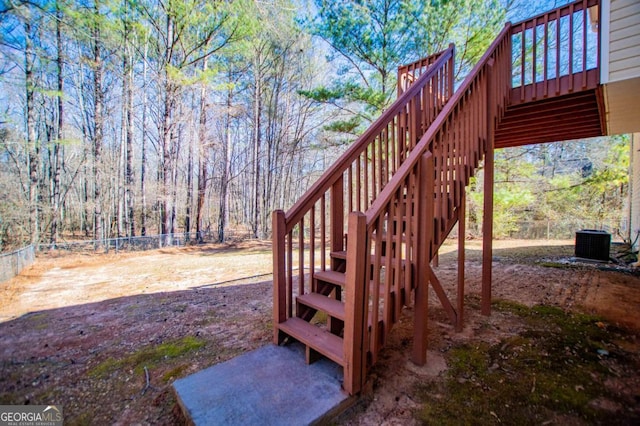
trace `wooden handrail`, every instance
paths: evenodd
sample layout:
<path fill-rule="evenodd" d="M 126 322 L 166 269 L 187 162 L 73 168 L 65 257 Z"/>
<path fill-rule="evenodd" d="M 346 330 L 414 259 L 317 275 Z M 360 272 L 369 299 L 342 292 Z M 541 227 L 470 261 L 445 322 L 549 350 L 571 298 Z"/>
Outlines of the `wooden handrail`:
<path fill-rule="evenodd" d="M 511 24 L 507 23 L 501 32 L 496 38 L 492 44 L 465 79 L 449 101 L 423 136 L 409 156 L 400 167 L 392 179 L 385 187 L 370 207 L 366 212 L 367 222 L 368 229 L 383 211 L 382 207 L 390 202 L 394 194 L 400 187 L 412 168 L 415 167 L 421 156 L 427 149 L 433 138 L 452 112 L 460 100 L 466 93 L 479 72 L 486 64 L 491 56 L 495 53 L 496 48 L 500 45 L 511 30 Z"/>
<path fill-rule="evenodd" d="M 429 70 L 424 74 L 385 111 L 339 158 L 305 193 L 285 214 L 285 219 L 287 224 L 286 232 L 290 231 L 319 198 L 321 194 L 325 193 L 339 178 L 367 147 L 372 137 L 376 136 L 402 108 L 406 106 L 409 100 L 417 94 L 423 87 L 421 83 L 426 82 L 436 74 L 439 68 L 443 67 L 453 55 L 454 49 L 451 45 L 438 59 Z"/>

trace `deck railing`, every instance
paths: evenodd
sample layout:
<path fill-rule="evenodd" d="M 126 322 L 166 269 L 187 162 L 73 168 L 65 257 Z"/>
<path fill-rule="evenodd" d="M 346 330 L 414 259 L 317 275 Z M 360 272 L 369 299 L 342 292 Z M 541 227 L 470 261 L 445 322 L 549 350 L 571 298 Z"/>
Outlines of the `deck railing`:
<path fill-rule="evenodd" d="M 511 104 L 516 104 L 533 101 L 539 99 L 567 94 L 576 91 L 596 87 L 599 82 L 598 70 L 599 62 L 599 39 L 597 30 L 598 20 L 598 0 L 580 0 L 513 25 L 511 34 L 513 47 L 512 90 Z"/>

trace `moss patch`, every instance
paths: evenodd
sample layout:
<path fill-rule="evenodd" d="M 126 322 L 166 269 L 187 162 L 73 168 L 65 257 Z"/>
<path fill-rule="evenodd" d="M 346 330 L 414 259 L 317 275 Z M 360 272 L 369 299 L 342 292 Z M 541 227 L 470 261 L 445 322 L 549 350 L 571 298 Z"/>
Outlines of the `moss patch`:
<path fill-rule="evenodd" d="M 189 365 L 183 364 L 182 364 L 170 370 L 163 375 L 162 379 L 165 383 L 169 383 L 177 378 L 182 377 L 184 372 L 189 368 Z"/>
<path fill-rule="evenodd" d="M 201 348 L 205 346 L 205 341 L 192 336 L 187 336 L 183 338 L 163 343 L 159 345 L 145 347 L 121 359 L 108 359 L 99 364 L 90 371 L 89 375 L 93 377 L 102 377 L 120 369 L 126 368 L 131 369 L 137 373 L 142 373 L 145 366 L 150 367 L 154 366 L 164 360 L 176 358 Z"/>
<path fill-rule="evenodd" d="M 540 305 L 531 308 L 507 301 L 498 301 L 493 305 L 496 311 L 513 314 L 521 319 L 524 327 L 520 334 L 502 339 L 498 344 L 468 343 L 455 345 L 445 354 L 449 368 L 446 379 L 442 382 L 420 384 L 418 392 L 425 406 L 418 414 L 420 420 L 428 424 L 542 424 L 560 419 L 573 419 L 578 422 L 605 423 L 611 419 L 612 412 L 598 407 L 593 401 L 604 398 L 622 406 L 629 404 L 622 397 L 611 393 L 604 384 L 612 375 L 611 362 L 628 366 L 633 358 L 614 343 L 623 331 L 607 324 L 598 317 L 564 311 L 557 307 Z M 614 414 L 624 424 L 638 419 L 624 417 L 635 415 L 622 411 Z"/>

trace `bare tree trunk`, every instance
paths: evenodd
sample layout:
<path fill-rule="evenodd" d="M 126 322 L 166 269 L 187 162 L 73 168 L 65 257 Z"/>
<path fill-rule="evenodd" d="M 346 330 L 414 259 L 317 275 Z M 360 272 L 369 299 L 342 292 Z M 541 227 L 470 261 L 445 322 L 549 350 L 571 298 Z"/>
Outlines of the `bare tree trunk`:
<path fill-rule="evenodd" d="M 147 213 L 146 190 L 146 184 L 145 180 L 146 176 L 146 164 L 147 160 L 146 156 L 147 128 L 147 112 L 148 104 L 147 89 L 143 90 L 142 128 L 141 153 L 140 180 L 141 204 L 141 208 L 140 231 L 142 236 L 146 236 L 146 219 Z M 147 84 L 147 61 L 148 43 L 145 43 L 143 65 L 143 82 Z"/>
<path fill-rule="evenodd" d="M 30 24 L 27 19 L 24 24 L 25 34 L 25 72 L 26 94 L 27 137 L 28 153 L 29 179 L 29 228 L 31 236 L 31 243 L 37 245 L 39 241 L 38 200 L 38 189 L 39 151 L 36 139 L 36 130 L 34 102 L 35 84 L 35 79 L 33 73 L 34 61 L 35 55 L 34 51 Z"/>
<path fill-rule="evenodd" d="M 206 87 L 203 83 L 200 93 L 200 109 L 198 133 L 199 160 L 198 165 L 198 180 L 197 184 L 198 190 L 196 208 L 196 236 L 198 244 L 203 242 L 203 220 L 202 216 L 207 187 L 208 174 L 209 150 L 206 140 L 207 109 L 206 98 L 207 94 Z M 203 60 L 203 71 L 206 72 L 208 60 Z"/>
<path fill-rule="evenodd" d="M 91 222 L 90 217 L 91 215 L 89 205 L 89 172 L 85 165 L 83 168 L 83 185 L 82 189 L 83 203 L 84 214 L 83 215 L 83 221 L 84 237 L 89 238 L 91 234 Z"/>
<path fill-rule="evenodd" d="M 191 220 L 193 197 L 193 142 L 192 138 L 188 138 L 188 147 L 187 170 L 187 183 L 186 181 L 187 189 L 186 187 L 187 192 L 185 214 L 185 239 L 188 243 L 191 229 L 192 225 Z M 192 106 L 194 102 L 192 99 Z"/>
<path fill-rule="evenodd" d="M 52 206 L 50 236 L 50 242 L 52 247 L 56 246 L 59 236 L 60 198 L 60 189 L 61 157 L 63 155 L 61 143 L 64 136 L 63 132 L 64 120 L 64 112 L 63 93 L 64 89 L 63 68 L 62 38 L 61 29 L 62 13 L 59 7 L 56 13 L 57 18 L 56 20 L 57 72 L 57 111 L 58 109 L 56 143 L 54 144 L 53 153 Z"/>
<path fill-rule="evenodd" d="M 177 198 L 178 176 L 178 158 L 180 147 L 181 133 L 181 129 L 179 129 L 180 134 L 176 135 L 172 131 L 172 144 L 171 167 L 171 184 L 170 217 L 170 222 L 169 233 L 174 234 L 175 232 L 177 216 Z M 181 114 L 180 110 L 179 117 Z"/>
<path fill-rule="evenodd" d="M 230 83 L 227 94 L 225 130 L 224 134 L 225 140 L 223 147 L 223 163 L 221 179 L 219 216 L 218 221 L 218 240 L 221 244 L 225 239 L 225 231 L 229 218 L 229 201 L 228 190 L 231 171 L 231 118 L 231 114 L 233 91 Z M 231 72 L 229 72 L 229 84 L 231 81 Z"/>
<path fill-rule="evenodd" d="M 165 235 L 173 232 L 172 225 L 172 215 L 173 209 L 171 203 L 171 184 L 173 179 L 172 166 L 173 149 L 172 126 L 172 116 L 175 106 L 175 89 L 170 77 L 168 68 L 171 63 L 171 50 L 167 49 L 165 58 L 164 83 L 164 107 L 162 119 L 162 162 L 161 166 L 162 172 L 161 193 L 161 207 L 160 211 L 161 221 L 161 234 Z M 171 16 L 167 15 L 166 21 L 167 37 L 167 41 L 170 42 L 174 39 L 173 32 L 173 22 Z M 170 244 L 170 238 L 166 242 Z"/>
<path fill-rule="evenodd" d="M 93 168 L 94 182 L 94 238 L 96 241 L 96 250 L 102 246 L 102 239 L 104 238 L 101 185 L 102 175 L 101 177 L 103 132 L 104 121 L 103 110 L 104 103 L 102 87 L 102 66 L 100 34 L 100 24 L 96 21 L 93 32 L 94 42 L 94 118 L 95 125 L 94 138 Z M 98 6 L 96 3 L 95 8 L 96 19 L 99 13 Z"/>
<path fill-rule="evenodd" d="M 125 115 L 125 153 L 126 157 L 125 176 L 125 212 L 126 232 L 127 236 L 135 236 L 135 212 L 133 186 L 134 188 L 133 155 L 133 78 L 132 55 L 132 48 L 128 34 L 130 29 L 129 17 L 127 13 L 124 24 L 124 48 L 123 69 L 124 73 L 123 84 Z M 124 3 L 128 6 L 128 1 Z"/>
<path fill-rule="evenodd" d="M 259 239 L 260 196 L 260 160 L 261 138 L 261 124 L 262 104 L 261 100 L 262 92 L 262 72 L 261 74 L 262 60 L 261 53 L 259 50 L 255 59 L 254 84 L 254 136 L 253 157 L 254 185 L 253 192 L 254 196 L 253 203 L 254 207 L 252 225 L 252 236 Z"/>

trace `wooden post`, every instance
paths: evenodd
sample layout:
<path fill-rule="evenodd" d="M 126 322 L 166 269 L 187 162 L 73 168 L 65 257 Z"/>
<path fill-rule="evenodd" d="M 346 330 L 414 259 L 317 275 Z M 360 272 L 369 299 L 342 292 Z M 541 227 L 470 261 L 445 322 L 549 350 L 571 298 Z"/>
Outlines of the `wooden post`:
<path fill-rule="evenodd" d="M 366 227 L 366 216 L 360 212 L 350 212 L 348 220 L 348 230 L 349 244 L 347 250 L 346 286 L 345 305 L 344 350 L 345 359 L 343 388 L 351 395 L 358 393 L 362 388 L 366 375 L 366 339 L 367 325 L 366 321 L 368 300 L 366 283 L 368 276 L 366 269 L 367 242 Z"/>
<path fill-rule="evenodd" d="M 487 120 L 487 144 L 484 165 L 484 200 L 483 223 L 483 252 L 482 275 L 481 304 L 481 313 L 484 315 L 490 315 L 491 311 L 491 292 L 492 270 L 492 243 L 493 221 L 493 196 L 494 174 L 494 146 L 495 110 L 492 79 L 493 79 L 493 59 L 490 59 L 487 64 L 486 74 Z"/>
<path fill-rule="evenodd" d="M 418 220 L 418 243 L 416 257 L 416 281 L 414 311 L 414 339 L 412 355 L 412 361 L 418 365 L 424 365 L 426 361 L 428 334 L 427 324 L 428 320 L 428 271 L 431 254 L 430 247 L 433 238 L 434 216 L 434 160 L 431 153 L 424 153 L 420 159 L 420 163 L 417 204 L 416 209 Z"/>
<path fill-rule="evenodd" d="M 452 50 L 451 59 L 450 57 L 449 63 L 447 67 L 448 75 L 447 77 L 448 81 L 448 95 L 446 98 L 447 102 L 452 96 L 453 98 L 454 91 L 455 69 L 454 70 L 455 62 L 455 44 L 450 42 L 449 46 Z"/>
<path fill-rule="evenodd" d="M 286 230 L 285 213 L 281 210 L 275 210 L 272 215 L 272 241 L 273 263 L 273 312 L 274 342 L 277 346 L 282 342 L 283 336 L 279 329 L 279 324 L 287 320 L 286 291 L 285 256 L 285 240 Z"/>
<path fill-rule="evenodd" d="M 464 310 L 465 275 L 465 257 L 466 211 L 466 195 L 465 188 L 462 186 L 460 205 L 458 208 L 458 278 L 457 301 L 457 312 L 456 331 L 458 332 L 462 331 L 463 326 Z"/>

